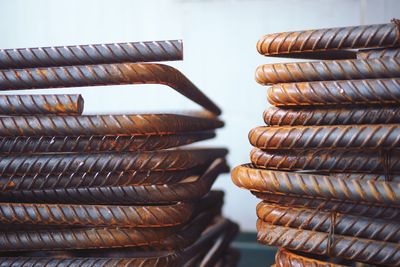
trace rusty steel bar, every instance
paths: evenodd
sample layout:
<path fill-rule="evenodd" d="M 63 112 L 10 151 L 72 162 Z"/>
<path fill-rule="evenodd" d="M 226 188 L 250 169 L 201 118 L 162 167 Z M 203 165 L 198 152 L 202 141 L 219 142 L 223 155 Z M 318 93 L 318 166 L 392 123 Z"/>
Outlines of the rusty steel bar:
<path fill-rule="evenodd" d="M 275 261 L 276 267 L 344 267 L 347 265 L 343 265 L 330 262 L 327 262 L 315 259 L 309 256 L 306 257 L 301 255 L 298 255 L 290 251 L 286 250 L 282 248 L 279 248 L 275 256 Z"/>
<path fill-rule="evenodd" d="M 249 140 L 252 145 L 261 149 L 329 149 L 392 149 L 400 147 L 400 124 L 378 124 L 376 125 L 348 125 L 326 126 L 294 126 L 272 127 L 259 127 L 252 129 L 249 133 Z"/>
<path fill-rule="evenodd" d="M 207 167 L 206 163 L 195 167 L 182 170 L 173 170 L 169 169 L 153 171 L 154 170 L 138 170 L 111 172 L 96 172 L 92 173 L 84 172 L 76 172 L 69 174 L 57 174 L 59 175 L 49 174 L 21 175 L 6 175 L 0 176 L 0 191 L 14 191 L 44 189 L 71 188 L 88 187 L 120 186 L 141 185 L 172 184 L 183 180 L 190 177 L 197 177 L 204 172 Z"/>
<path fill-rule="evenodd" d="M 400 57 L 400 49 L 398 48 L 388 48 L 386 49 L 377 49 L 365 50 L 361 50 L 357 52 L 357 58 L 360 59 L 371 59 L 375 58 L 394 57 Z"/>
<path fill-rule="evenodd" d="M 0 49 L 0 69 L 18 68 L 41 67 L 78 65 L 112 63 L 137 62 L 164 61 L 183 60 L 183 44 L 182 40 L 166 40 L 164 41 L 132 42 L 88 45 L 61 46 L 49 47 L 9 49 Z"/>
<path fill-rule="evenodd" d="M 215 206 L 222 206 L 223 198 L 223 191 L 213 191 L 208 194 L 198 203 L 179 203 L 168 205 L 129 206 L 107 205 L 93 205 L 81 204 L 77 205 L 57 204 L 11 203 L 0 203 L 0 222 L 7 225 L 35 225 L 40 226 L 47 225 L 52 227 L 64 225 L 77 226 L 112 226 L 135 227 L 167 227 L 180 225 L 185 223 L 190 220 L 193 216 Z"/>
<path fill-rule="evenodd" d="M 187 224 L 180 227 L 166 228 L 129 228 L 125 227 L 93 228 L 72 228 L 48 230 L 12 231 L 0 232 L 0 241 L 2 245 L 0 251 L 18 251 L 51 250 L 90 249 L 136 247 L 170 250 L 183 248 L 193 244 L 218 213 L 219 211 L 215 209 L 199 214 Z"/>
<path fill-rule="evenodd" d="M 324 172 L 344 172 L 365 173 L 400 174 L 400 155 L 394 151 L 390 152 L 382 150 L 294 150 L 273 150 L 265 151 L 254 148 L 250 155 L 252 163 L 261 168 L 276 170 L 294 171 L 301 170 L 310 170 Z"/>
<path fill-rule="evenodd" d="M 289 126 L 302 125 L 335 125 L 358 124 L 381 124 L 400 123 L 400 108 L 397 106 L 380 107 L 376 106 L 377 107 L 359 107 L 319 108 L 315 109 L 311 108 L 295 109 L 285 109 L 272 107 L 265 110 L 263 114 L 264 121 L 267 125 L 276 126 L 291 125 Z"/>
<path fill-rule="evenodd" d="M 33 175 L 40 174 L 69 174 L 77 172 L 114 172 L 132 170 L 141 170 L 139 171 L 151 170 L 160 171 L 169 169 L 174 170 L 184 170 L 213 161 L 214 159 L 224 157 L 227 153 L 227 149 L 213 149 L 208 149 L 165 150 L 146 152 L 95 153 L 69 154 L 23 154 L 2 156 L 0 162 L 0 171 L 1 175 L 25 175 L 29 174 Z"/>
<path fill-rule="evenodd" d="M 288 56 L 303 52 L 314 52 L 338 50 L 345 49 L 368 48 L 390 47 L 400 45 L 400 39 L 399 30 L 396 22 L 385 24 L 367 25 L 351 27 L 331 28 L 301 31 L 278 33 L 264 35 L 257 43 L 257 49 L 259 53 L 266 56 L 277 55 Z"/>
<path fill-rule="evenodd" d="M 46 114 L 57 114 L 61 115 L 65 114 L 72 115 L 78 115 L 82 114 L 84 103 L 83 99 L 81 95 L 0 95 L 0 115 L 23 115 Z"/>
<path fill-rule="evenodd" d="M 394 222 L 387 220 L 336 213 L 333 216 L 335 216 L 334 221 L 332 218 L 332 212 L 326 212 L 312 209 L 287 207 L 260 202 L 257 206 L 257 214 L 258 218 L 270 224 L 275 225 L 301 229 L 328 233 L 333 226 L 336 234 L 364 238 L 374 240 L 389 242 L 399 243 L 400 239 L 400 225 L 398 222 Z"/>
<path fill-rule="evenodd" d="M 373 79 L 351 80 L 329 81 L 308 82 L 294 83 L 286 83 L 276 84 L 268 88 L 267 95 L 267 99 L 272 105 L 282 107 L 303 106 L 352 105 L 360 104 L 365 105 L 400 104 L 400 79 L 395 78 L 393 79 Z"/>
<path fill-rule="evenodd" d="M 400 58 L 388 58 L 374 59 L 367 59 L 339 60 L 312 62 L 285 63 L 277 64 L 267 64 L 260 66 L 256 69 L 256 81 L 263 85 L 268 85 L 276 83 L 299 82 L 315 81 L 334 80 L 370 79 L 379 78 L 396 78 L 400 76 Z"/>
<path fill-rule="evenodd" d="M 259 169 L 247 165 L 243 165 L 235 168 L 232 172 L 232 181 L 239 187 L 245 188 L 249 190 L 260 192 L 284 194 L 290 194 L 321 197 L 324 198 L 331 198 L 345 200 L 385 203 L 395 205 L 400 205 L 400 186 L 398 182 L 393 182 L 365 180 L 360 180 L 352 179 L 346 180 L 332 176 L 319 175 L 290 172 L 275 171 Z"/>
<path fill-rule="evenodd" d="M 300 251 L 308 253 L 331 256 L 350 260 L 382 265 L 396 266 L 400 266 L 400 245 L 396 243 L 376 241 L 348 236 L 338 235 L 336 234 L 332 237 L 327 233 L 318 232 L 279 226 L 267 224 L 258 219 L 257 223 L 258 235 L 258 241 L 266 245 L 279 246 L 288 249 Z M 333 238 L 333 244 L 329 247 L 329 239 Z"/>
<path fill-rule="evenodd" d="M 219 115 L 222 111 L 189 80 L 180 72 L 176 69 L 167 65 L 157 64 L 138 64 L 126 63 L 124 64 L 115 64 L 93 65 L 73 66 L 46 68 L 18 69 L 0 70 L 0 90 L 12 90 L 29 89 L 88 86 L 131 84 L 160 84 L 169 86 L 179 93 L 195 102 L 211 112 Z"/>
<path fill-rule="evenodd" d="M 24 116 L 0 117 L 0 136 L 8 136 L 12 137 L 19 136 L 51 136 L 110 135 L 161 135 L 210 130 L 217 128 L 222 127 L 224 123 L 214 118 L 192 117 L 192 116 L 168 114 L 136 114 L 132 115 L 93 115 L 71 116 Z"/>
<path fill-rule="evenodd" d="M 27 190 L 2 192 L 0 195 L 0 201 L 8 203 L 11 198 L 13 202 L 32 203 L 70 203 L 77 204 L 81 203 L 92 204 L 127 204 L 148 205 L 149 203 L 160 204 L 164 204 L 174 203 L 182 201 L 193 201 L 201 198 L 210 191 L 212 185 L 220 173 L 229 171 L 224 159 L 216 159 L 200 177 L 191 177 L 194 179 L 189 179 L 178 183 L 157 185 L 116 186 L 98 187 L 89 187 L 67 188 Z"/>
<path fill-rule="evenodd" d="M 97 152 L 114 151 L 118 152 L 129 151 L 147 151 L 165 149 L 185 145 L 215 137 L 215 132 L 192 132 L 181 134 L 155 135 L 139 136 L 105 135 L 79 136 L 34 136 L 0 137 L 0 154 L 30 153 L 67 152 Z"/>
<path fill-rule="evenodd" d="M 353 202 L 345 200 L 329 199 L 305 196 L 299 196 L 288 194 L 282 195 L 267 193 L 251 192 L 257 197 L 268 203 L 276 204 L 288 207 L 306 208 L 330 212 L 336 212 L 358 216 L 362 216 L 390 220 L 400 221 L 400 206 L 386 205 L 380 203 Z"/>

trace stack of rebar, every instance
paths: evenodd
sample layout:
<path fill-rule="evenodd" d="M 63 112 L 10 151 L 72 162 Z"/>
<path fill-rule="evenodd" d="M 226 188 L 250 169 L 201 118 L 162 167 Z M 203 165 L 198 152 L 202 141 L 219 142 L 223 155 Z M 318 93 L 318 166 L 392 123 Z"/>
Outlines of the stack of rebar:
<path fill-rule="evenodd" d="M 379 265 L 400 266 L 400 160 L 399 156 L 400 140 L 400 48 L 400 30 L 398 20 L 388 24 L 314 30 L 264 35 L 257 44 L 257 49 L 262 55 L 312 59 L 317 61 L 261 65 L 256 72 L 256 81 L 263 85 L 272 85 L 268 90 L 268 100 L 273 106 L 264 111 L 264 120 L 267 125 L 250 130 L 249 139 L 254 148 L 251 153 L 251 164 L 246 164 L 233 169 L 232 178 L 236 185 L 248 189 L 263 201 L 257 205 L 257 220 L 258 241 L 264 244 L 281 247 L 276 257 L 276 266 L 323 266 L 350 265 L 357 262 Z"/>
<path fill-rule="evenodd" d="M 1 95 L 0 101 L 0 266 L 234 266 L 239 255 L 228 246 L 238 231 L 237 225 L 222 217 L 223 191 L 209 191 L 214 181 L 220 173 L 229 171 L 225 159 L 227 149 L 205 148 L 175 148 L 214 137 L 214 131 L 224 125 L 217 117 L 221 110 L 180 72 L 170 66 L 150 63 L 131 63 L 182 59 L 182 41 L 160 41 L 97 45 L 0 50 L 0 90 L 10 90 L 126 84 L 164 84 L 204 107 L 206 111 L 190 115 L 171 114 L 87 115 L 82 115 L 84 101 L 80 95 Z"/>

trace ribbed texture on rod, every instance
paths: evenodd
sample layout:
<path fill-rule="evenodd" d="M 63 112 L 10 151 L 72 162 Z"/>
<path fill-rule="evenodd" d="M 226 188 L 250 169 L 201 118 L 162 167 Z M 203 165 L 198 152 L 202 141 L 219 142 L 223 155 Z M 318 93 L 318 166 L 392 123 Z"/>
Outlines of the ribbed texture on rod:
<path fill-rule="evenodd" d="M 325 262 L 311 258 L 310 258 L 303 256 L 298 255 L 294 253 L 281 248 L 279 248 L 277 254 L 276 252 L 275 261 L 276 267 L 347 267 L 344 265 L 336 264 L 328 262 Z"/>
<path fill-rule="evenodd" d="M 383 57 L 400 57 L 400 49 L 398 48 L 389 48 L 385 49 L 379 49 L 365 50 L 361 50 L 357 52 L 357 58 L 362 59 L 385 58 Z"/>
<path fill-rule="evenodd" d="M 167 40 L 165 41 L 131 42 L 123 43 L 84 45 L 47 47 L 9 49 L 0 49 L 0 68 L 5 69 L 12 68 L 43 67 L 94 64 L 110 63 L 137 62 L 159 61 L 178 60 L 183 60 L 183 44 L 181 40 Z"/>

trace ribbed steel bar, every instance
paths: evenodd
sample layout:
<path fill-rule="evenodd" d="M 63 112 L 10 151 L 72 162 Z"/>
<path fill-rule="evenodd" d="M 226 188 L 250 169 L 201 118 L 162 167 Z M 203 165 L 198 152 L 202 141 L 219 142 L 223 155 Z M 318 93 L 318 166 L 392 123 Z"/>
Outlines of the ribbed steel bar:
<path fill-rule="evenodd" d="M 218 210 L 211 210 L 197 216 L 187 224 L 181 227 L 165 228 L 129 228 L 125 227 L 107 228 L 75 228 L 52 230 L 11 231 L 4 232 L 0 232 L 0 241 L 2 245 L 0 251 L 16 251 L 51 250 L 88 249 L 136 247 L 141 247 L 162 250 L 172 250 L 186 247 L 194 243 L 204 230 L 218 213 Z"/>
<path fill-rule="evenodd" d="M 385 49 L 377 49 L 365 50 L 361 50 L 357 52 L 357 58 L 362 59 L 382 58 L 387 57 L 400 57 L 400 49 L 398 48 L 389 48 Z"/>
<path fill-rule="evenodd" d="M 82 113 L 84 107 L 84 103 L 83 98 L 79 95 L 0 95 L 0 115 L 23 115 L 46 114 L 61 114 L 78 115 Z"/>
<path fill-rule="evenodd" d="M 213 118 L 195 117 L 183 115 L 165 114 L 136 114 L 134 115 L 93 115 L 71 116 L 22 116 L 0 117 L 0 136 L 50 136 L 111 135 L 160 135 L 209 130 L 212 130 L 223 126 L 223 122 Z"/>
<path fill-rule="evenodd" d="M 300 251 L 308 253 L 323 255 L 329 254 L 329 256 L 374 264 L 393 266 L 400 266 L 400 245 L 396 243 L 373 241 L 372 240 L 339 235 L 332 236 L 327 233 L 318 232 L 278 226 L 268 224 L 258 220 L 257 224 L 258 234 L 257 240 L 266 245 L 279 246 L 288 249 Z M 329 239 L 334 239 L 330 247 L 329 245 Z"/>
<path fill-rule="evenodd" d="M 287 207 L 260 202 L 257 206 L 257 214 L 258 218 L 270 224 L 288 227 L 327 233 L 334 227 L 335 234 L 364 238 L 374 240 L 389 242 L 399 243 L 400 239 L 400 223 L 388 220 L 384 220 L 376 218 L 365 217 L 336 213 L 320 211 L 312 209 Z M 331 219 L 333 215 L 335 219 Z"/>
<path fill-rule="evenodd" d="M 0 173 L 3 175 L 25 175 L 29 174 L 33 175 L 40 174 L 69 174 L 77 172 L 87 172 L 91 173 L 100 172 L 115 172 L 133 170 L 158 170 L 160 171 L 168 169 L 175 170 L 182 170 L 190 168 L 210 162 L 217 158 L 224 157 L 227 153 L 227 149 L 213 149 L 208 149 L 165 150 L 146 152 L 94 153 L 70 154 L 23 154 L 2 156 L 0 162 Z"/>
<path fill-rule="evenodd" d="M 315 259 L 310 257 L 306 257 L 301 255 L 298 255 L 290 251 L 280 248 L 279 248 L 277 252 L 275 257 L 275 261 L 276 267 L 345 267 L 346 265 L 337 264 L 329 262 L 327 262 Z"/>
<path fill-rule="evenodd" d="M 323 149 L 327 148 L 336 149 L 392 149 L 400 147 L 400 124 L 378 124 L 376 125 L 348 125 L 326 126 L 299 126 L 267 127 L 258 127 L 251 130 L 249 134 L 249 140 L 252 145 L 261 149 Z"/>
<path fill-rule="evenodd" d="M 263 35 L 257 44 L 257 49 L 259 53 L 266 56 L 275 55 L 281 55 L 294 54 L 304 52 L 313 52 L 345 49 L 368 48 L 399 46 L 400 38 L 398 27 L 395 23 L 385 24 L 367 25 L 351 27 L 331 28 L 301 31 L 279 33 Z"/>
<path fill-rule="evenodd" d="M 138 64 L 126 63 L 124 64 L 86 65 L 75 66 L 44 68 L 18 69 L 0 70 L 0 90 L 9 90 L 32 89 L 45 88 L 68 87 L 129 84 L 160 84 L 168 86 L 210 111 L 218 115 L 222 111 L 189 80 L 180 72 L 174 68 L 166 65 L 158 64 Z"/>
<path fill-rule="evenodd" d="M 268 125 L 275 126 L 292 125 L 290 126 L 301 125 L 335 125 L 358 124 L 379 124 L 400 123 L 400 109 L 398 106 L 364 107 L 359 107 L 319 108 L 315 109 L 311 108 L 294 109 L 287 109 L 272 107 L 265 110 L 263 114 L 264 121 Z"/>
<path fill-rule="evenodd" d="M 201 198 L 210 191 L 212 185 L 220 173 L 229 171 L 224 159 L 216 159 L 200 177 L 193 177 L 178 183 L 171 184 L 153 185 L 119 186 L 97 187 L 89 187 L 67 188 L 27 190 L 2 192 L 0 195 L 0 202 L 9 202 L 11 198 L 13 202 L 30 203 L 68 203 L 79 204 L 83 203 L 88 204 L 128 204 L 147 205 L 151 203 L 158 204 L 164 204 L 174 203 L 182 201 L 193 201 Z"/>
<path fill-rule="evenodd" d="M 400 184 L 397 182 L 393 182 L 365 180 L 360 180 L 352 179 L 346 180 L 332 176 L 316 175 L 291 172 L 273 171 L 254 168 L 248 165 L 243 165 L 235 168 L 232 172 L 232 181 L 239 187 L 245 188 L 249 190 L 260 192 L 284 194 L 290 194 L 321 197 L 330 199 L 331 198 L 343 200 L 359 201 L 385 203 L 395 205 L 400 205 Z"/>
<path fill-rule="evenodd" d="M 295 171 L 300 170 L 310 170 L 324 172 L 338 172 L 371 173 L 392 174 L 400 174 L 400 155 L 396 151 L 388 152 L 381 150 L 305 150 L 262 150 L 254 148 L 250 155 L 252 163 L 261 168 L 265 168 L 275 170 Z"/>
<path fill-rule="evenodd" d="M 372 79 L 350 80 L 328 81 L 289 83 L 284 83 L 276 84 L 268 88 L 267 95 L 267 99 L 272 105 L 282 107 L 301 106 L 352 105 L 360 104 L 365 105 L 400 104 L 400 79 L 394 78 L 392 79 Z"/>
<path fill-rule="evenodd" d="M 313 81 L 336 80 L 368 79 L 379 78 L 396 78 L 400 76 L 400 58 L 395 58 L 385 57 L 387 58 L 375 59 L 366 59 L 340 60 L 307 62 L 270 64 L 259 66 L 256 71 L 256 81 L 263 85 L 268 85 L 276 83 L 301 82 Z"/>
<path fill-rule="evenodd" d="M 34 136 L 0 137 L 0 154 L 28 153 L 69 152 L 98 152 L 113 151 L 117 152 L 128 151 L 147 151 L 165 149 L 185 145 L 215 137 L 215 132 L 205 131 L 203 132 L 196 132 L 180 134 L 156 135 L 139 136 L 113 135 L 72 136 Z"/>
<path fill-rule="evenodd" d="M 62 46 L 48 47 L 29 48 L 9 49 L 0 49 L 0 69 L 17 68 L 40 67 L 78 65 L 111 63 L 136 62 L 164 61 L 183 60 L 183 44 L 182 40 L 166 40 L 164 41 L 130 42 L 122 43 L 99 44 L 87 45 Z"/>
<path fill-rule="evenodd" d="M 362 216 L 390 220 L 400 221 L 400 206 L 385 205 L 380 203 L 353 202 L 345 200 L 329 199 L 305 196 L 299 196 L 288 194 L 283 195 L 281 194 L 274 194 L 268 193 L 252 192 L 254 195 L 268 203 L 276 204 L 288 207 L 306 208 L 330 212 L 336 212 L 358 216 Z"/>
<path fill-rule="evenodd" d="M 206 163 L 192 168 L 181 170 L 169 170 L 171 169 L 154 171 L 150 170 L 138 170 L 111 172 L 96 172 L 92 173 L 84 172 L 77 172 L 69 174 L 60 174 L 56 175 L 52 174 L 18 175 L 6 175 L 0 176 L 0 191 L 14 191 L 44 189 L 71 188 L 88 187 L 120 186 L 141 185 L 172 184 L 183 180 L 190 177 L 196 177 L 203 173 L 207 167 Z"/>

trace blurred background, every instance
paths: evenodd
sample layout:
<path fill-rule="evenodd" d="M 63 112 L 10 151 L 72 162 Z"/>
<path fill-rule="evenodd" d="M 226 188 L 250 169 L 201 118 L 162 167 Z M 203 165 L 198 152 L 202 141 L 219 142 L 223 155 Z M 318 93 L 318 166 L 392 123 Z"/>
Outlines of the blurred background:
<path fill-rule="evenodd" d="M 232 167 L 249 161 L 250 146 L 247 139 L 247 133 L 251 128 L 263 124 L 262 112 L 268 105 L 266 101 L 266 89 L 256 83 L 254 79 L 255 68 L 260 64 L 285 61 L 275 58 L 266 58 L 258 54 L 255 47 L 257 41 L 260 36 L 267 33 L 365 24 L 386 23 L 395 17 L 400 18 L 400 1 L 396 0 L 140 0 L 7 0 L 0 0 L 0 48 L 12 48 L 122 42 L 173 39 L 184 39 L 184 62 L 166 62 L 181 71 L 223 109 L 222 119 L 226 122 L 226 126 L 218 131 L 217 139 L 196 144 L 227 147 L 230 152 L 228 159 Z M 81 93 L 85 100 L 85 114 L 130 113 L 152 111 L 197 110 L 201 108 L 167 87 L 152 85 L 125 85 L 123 86 L 112 86 L 29 91 L 29 93 Z M 222 175 L 214 186 L 226 192 L 224 211 L 226 216 L 239 223 L 243 232 L 249 233 L 254 232 L 256 219 L 255 208 L 258 201 L 246 190 L 242 190 L 233 185 L 229 175 Z M 242 236 L 236 244 L 250 250 L 260 248 L 251 242 L 256 238 L 251 234 Z"/>

